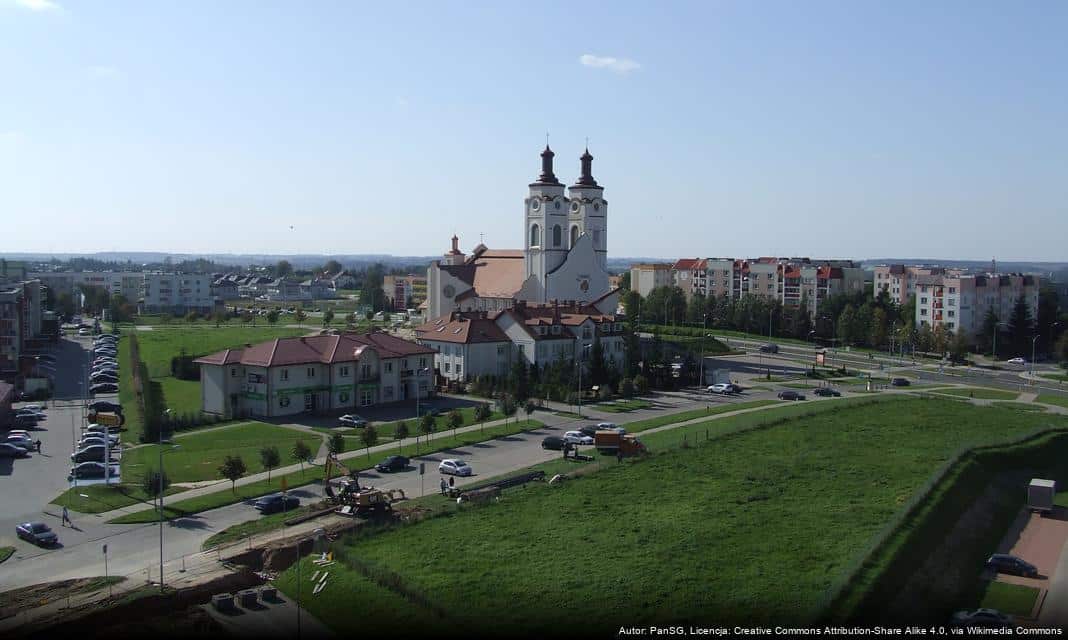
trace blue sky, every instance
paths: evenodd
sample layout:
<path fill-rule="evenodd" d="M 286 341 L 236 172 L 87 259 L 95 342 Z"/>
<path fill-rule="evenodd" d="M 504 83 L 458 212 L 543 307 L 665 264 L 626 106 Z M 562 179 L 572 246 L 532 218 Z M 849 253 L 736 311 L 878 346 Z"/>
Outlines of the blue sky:
<path fill-rule="evenodd" d="M 490 247 L 521 247 L 523 201 L 548 131 L 561 180 L 574 181 L 586 137 L 609 207 L 609 255 L 654 257 L 785 255 L 1064 260 L 1068 229 L 1068 4 L 1061 2 L 706 2 L 690 3 L 500 2 L 76 2 L 68 0 L 0 0 L 0 251 L 158 250 L 175 252 L 440 254 L 455 231 L 466 249 L 483 239 Z"/>

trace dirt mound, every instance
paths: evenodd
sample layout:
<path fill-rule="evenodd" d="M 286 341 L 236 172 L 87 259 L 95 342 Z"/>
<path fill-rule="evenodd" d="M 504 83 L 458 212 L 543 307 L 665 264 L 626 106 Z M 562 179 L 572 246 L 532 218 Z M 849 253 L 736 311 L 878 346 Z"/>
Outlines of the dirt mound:
<path fill-rule="evenodd" d="M 0 618 L 9 616 L 18 611 L 43 605 L 75 595 L 79 595 L 106 589 L 108 582 L 102 577 L 83 578 L 43 583 L 0 593 Z M 125 578 L 113 578 L 109 580 L 114 585 Z"/>

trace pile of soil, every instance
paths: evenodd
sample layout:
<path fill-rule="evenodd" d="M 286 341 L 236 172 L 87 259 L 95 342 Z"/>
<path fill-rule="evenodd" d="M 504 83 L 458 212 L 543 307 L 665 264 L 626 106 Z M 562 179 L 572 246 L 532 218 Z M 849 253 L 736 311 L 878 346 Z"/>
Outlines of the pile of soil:
<path fill-rule="evenodd" d="M 89 577 L 38 584 L 0 593 L 0 618 L 7 617 L 21 610 L 40 606 L 78 594 L 84 594 L 93 591 L 100 591 L 108 588 L 101 577 Z"/>

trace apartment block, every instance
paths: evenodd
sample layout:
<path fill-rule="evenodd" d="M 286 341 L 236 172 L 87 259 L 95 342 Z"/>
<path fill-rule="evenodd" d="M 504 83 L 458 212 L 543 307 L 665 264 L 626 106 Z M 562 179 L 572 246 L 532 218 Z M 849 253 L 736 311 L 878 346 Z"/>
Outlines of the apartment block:
<path fill-rule="evenodd" d="M 916 286 L 918 278 L 928 276 L 940 276 L 957 277 L 963 275 L 963 271 L 959 269 L 950 269 L 934 266 L 893 264 L 876 266 L 873 271 L 873 296 L 877 298 L 881 290 L 885 290 L 891 301 L 900 305 L 907 303 L 909 298 L 916 294 Z"/>
<path fill-rule="evenodd" d="M 632 265 L 630 270 L 631 276 L 631 289 L 637 292 L 643 297 L 647 296 L 654 288 L 674 285 L 674 270 L 672 264 L 662 263 L 644 263 Z"/>
<path fill-rule="evenodd" d="M 20 282 L 0 282 L 0 375 L 11 379 L 19 373 L 19 359 L 33 340 L 37 339 L 41 334 L 43 315 L 43 291 L 39 280 L 28 280 Z"/>
<path fill-rule="evenodd" d="M 416 305 L 426 298 L 427 284 L 427 277 L 410 274 L 404 276 L 398 275 L 384 275 L 382 289 L 393 311 L 406 311 L 409 301 Z"/>
<path fill-rule="evenodd" d="M 157 273 L 145 273 L 143 284 L 143 301 L 140 308 L 143 313 L 171 313 L 179 315 L 194 311 L 201 313 L 210 313 L 214 310 L 215 302 L 212 290 L 213 277 L 209 274 Z"/>
<path fill-rule="evenodd" d="M 983 274 L 979 275 L 916 275 L 915 289 L 917 299 L 915 320 L 917 325 L 942 326 L 947 330 L 954 332 L 963 331 L 965 335 L 972 336 L 981 331 L 985 315 L 992 309 L 1001 322 L 1008 322 L 1016 301 L 1022 294 L 1029 307 L 1032 318 L 1037 317 L 1039 290 L 1039 276 L 1029 274 Z"/>
<path fill-rule="evenodd" d="M 708 296 L 708 283 L 707 260 L 696 258 L 684 258 L 676 261 L 672 267 L 674 284 L 682 289 L 688 299 L 697 294 Z"/>

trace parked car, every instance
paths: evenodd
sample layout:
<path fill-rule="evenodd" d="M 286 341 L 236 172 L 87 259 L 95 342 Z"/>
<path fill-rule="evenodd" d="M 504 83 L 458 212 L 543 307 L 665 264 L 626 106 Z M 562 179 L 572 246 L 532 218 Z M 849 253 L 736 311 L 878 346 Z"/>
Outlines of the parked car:
<path fill-rule="evenodd" d="M 563 437 L 555 436 L 547 436 L 542 440 L 541 447 L 547 450 L 562 450 L 566 443 Z"/>
<path fill-rule="evenodd" d="M 0 444 L 0 458 L 9 458 L 28 457 L 30 452 L 23 448 L 5 442 Z"/>
<path fill-rule="evenodd" d="M 47 524 L 40 522 L 29 522 L 16 525 L 16 533 L 18 538 L 26 540 L 40 546 L 51 546 L 58 543 L 58 536 Z"/>
<path fill-rule="evenodd" d="M 78 335 L 83 337 L 91 335 L 91 333 L 90 329 L 86 328 L 81 328 L 77 331 Z"/>
<path fill-rule="evenodd" d="M 4 440 L 5 443 L 20 447 L 26 449 L 28 452 L 35 449 L 35 440 L 27 434 L 22 433 L 12 434 L 9 433 Z"/>
<path fill-rule="evenodd" d="M 104 462 L 107 451 L 105 445 L 90 445 L 71 454 L 71 461 L 76 464 L 86 462 Z"/>
<path fill-rule="evenodd" d="M 118 336 L 114 334 L 108 333 L 102 333 L 97 336 L 99 338 L 108 338 L 116 340 L 118 339 Z"/>
<path fill-rule="evenodd" d="M 104 373 L 90 379 L 90 384 L 104 384 L 108 383 L 117 384 L 118 382 L 118 376 L 112 373 Z"/>
<path fill-rule="evenodd" d="M 100 412 L 95 412 L 91 411 L 91 412 L 87 414 L 87 420 L 91 423 L 97 423 L 98 419 L 101 414 Z M 124 415 L 121 413 L 115 413 L 114 415 L 118 420 L 118 426 L 122 426 L 125 421 Z"/>
<path fill-rule="evenodd" d="M 268 514 L 283 511 L 288 511 L 299 507 L 300 503 L 298 497 L 279 494 L 274 494 L 257 499 L 252 505 L 263 514 Z"/>
<path fill-rule="evenodd" d="M 344 414 L 339 419 L 339 423 L 344 426 L 362 428 L 367 426 L 367 420 L 356 414 Z"/>
<path fill-rule="evenodd" d="M 380 472 L 392 472 L 407 470 L 410 460 L 406 457 L 397 455 L 392 455 L 375 465 L 375 469 Z"/>
<path fill-rule="evenodd" d="M 961 628 L 966 627 L 1001 628 L 1011 628 L 1015 626 L 1013 618 L 995 609 L 983 608 L 972 611 L 965 610 L 956 612 L 951 619 L 949 626 Z"/>
<path fill-rule="evenodd" d="M 101 479 L 105 477 L 105 465 L 101 462 L 84 462 L 72 466 L 70 474 L 68 476 L 68 480 L 79 479 Z M 120 475 L 119 464 L 111 464 L 110 475 L 114 477 Z"/>
<path fill-rule="evenodd" d="M 733 393 L 733 385 L 726 383 L 718 383 L 707 387 L 706 392 L 709 393 L 722 394 L 729 393 Z"/>
<path fill-rule="evenodd" d="M 587 425 L 582 427 L 578 430 L 583 434 L 594 438 L 596 432 L 600 429 L 595 425 Z"/>
<path fill-rule="evenodd" d="M 439 473 L 444 474 L 462 476 L 469 476 L 473 475 L 473 470 L 465 461 L 458 459 L 445 459 L 439 465 Z"/>
<path fill-rule="evenodd" d="M 43 405 L 37 404 L 28 404 L 19 408 L 25 410 L 30 410 L 40 412 L 42 412 L 47 408 Z"/>
<path fill-rule="evenodd" d="M 891 386 L 895 386 L 900 387 L 909 386 L 910 382 L 907 378 L 896 377 L 892 378 L 890 382 Z"/>
<path fill-rule="evenodd" d="M 46 414 L 42 411 L 37 411 L 25 408 L 15 410 L 15 416 L 30 416 L 34 418 L 39 421 L 47 418 Z"/>
<path fill-rule="evenodd" d="M 787 390 L 779 392 L 777 397 L 781 400 L 790 400 L 794 401 L 799 400 L 805 400 L 805 396 L 797 391 Z"/>
<path fill-rule="evenodd" d="M 101 434 L 105 433 L 114 434 L 121 431 L 121 427 L 117 425 L 103 425 L 94 423 L 86 426 L 84 430 L 84 434 L 94 433 Z"/>
<path fill-rule="evenodd" d="M 1026 364 L 1026 360 L 1021 357 L 1016 357 L 1006 360 L 1007 364 L 1022 366 Z"/>
<path fill-rule="evenodd" d="M 36 427 L 38 423 L 37 417 L 30 415 L 16 415 L 13 419 L 13 426 L 20 427 Z"/>
<path fill-rule="evenodd" d="M 122 408 L 120 404 L 102 400 L 89 403 L 88 408 L 97 412 L 107 412 L 122 413 Z"/>
<path fill-rule="evenodd" d="M 779 353 L 779 345 L 772 343 L 768 343 L 763 345 L 759 348 L 760 352 L 765 353 Z"/>
<path fill-rule="evenodd" d="M 1000 573 L 1005 573 L 1035 578 L 1039 575 L 1037 568 L 1033 565 L 1015 556 L 1007 554 L 994 554 L 986 561 L 986 567 Z"/>
<path fill-rule="evenodd" d="M 118 389 L 117 384 L 110 382 L 105 382 L 91 385 L 89 392 L 93 395 L 103 393 L 117 393 Z"/>
<path fill-rule="evenodd" d="M 602 422 L 597 425 L 597 430 L 610 430 L 615 431 L 621 435 L 625 435 L 626 433 L 625 428 L 619 426 L 614 423 L 608 422 Z"/>
<path fill-rule="evenodd" d="M 90 374 L 90 381 L 95 383 L 98 379 L 111 377 L 112 378 L 117 378 L 116 372 L 112 371 L 98 371 L 94 373 Z"/>
<path fill-rule="evenodd" d="M 104 357 L 117 358 L 117 351 L 113 349 L 105 348 L 99 348 L 94 351 L 94 358 Z"/>
<path fill-rule="evenodd" d="M 814 390 L 814 394 L 818 396 L 825 397 L 840 397 L 841 393 L 838 391 L 829 387 L 821 387 Z"/>
<path fill-rule="evenodd" d="M 595 438 L 592 436 L 587 435 L 577 430 L 572 431 L 567 431 L 563 437 L 564 441 L 571 444 L 584 445 L 590 445 L 594 444 Z"/>
<path fill-rule="evenodd" d="M 107 441 L 102 434 L 100 435 L 87 435 L 77 442 L 77 448 L 81 449 L 92 446 L 106 446 L 116 451 L 120 446 L 120 441 L 118 437 L 111 435 L 107 436 Z"/>

